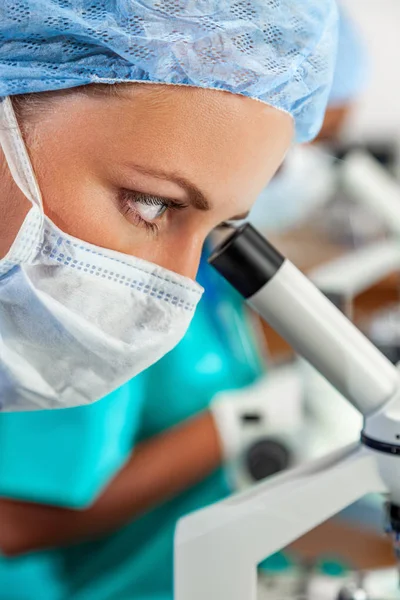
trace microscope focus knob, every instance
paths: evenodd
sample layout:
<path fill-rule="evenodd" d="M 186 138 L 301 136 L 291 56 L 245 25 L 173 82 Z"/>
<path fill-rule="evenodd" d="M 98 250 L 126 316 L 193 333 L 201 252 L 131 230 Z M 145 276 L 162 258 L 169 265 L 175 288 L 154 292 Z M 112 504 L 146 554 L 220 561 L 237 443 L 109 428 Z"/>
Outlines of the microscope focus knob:
<path fill-rule="evenodd" d="M 353 586 L 343 587 L 340 591 L 337 597 L 337 600 L 369 600 L 367 592 L 360 586 L 355 585 Z"/>
<path fill-rule="evenodd" d="M 268 439 L 261 439 L 252 445 L 247 451 L 245 461 L 248 473 L 254 481 L 260 481 L 287 468 L 291 462 L 291 454 L 288 448 L 280 442 Z"/>

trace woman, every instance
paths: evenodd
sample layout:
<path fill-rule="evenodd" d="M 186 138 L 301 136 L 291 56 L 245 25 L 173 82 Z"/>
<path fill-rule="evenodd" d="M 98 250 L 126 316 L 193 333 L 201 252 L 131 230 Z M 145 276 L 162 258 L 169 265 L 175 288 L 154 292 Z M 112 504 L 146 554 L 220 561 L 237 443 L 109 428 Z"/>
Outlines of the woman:
<path fill-rule="evenodd" d="M 18 0 L 0 8 L 0 112 L 1 116 L 0 261 L 0 394 L 2 410 L 44 409 L 88 404 L 104 396 L 158 360 L 180 340 L 186 330 L 202 292 L 194 281 L 204 238 L 221 222 L 243 217 L 279 166 L 295 132 L 298 141 L 310 140 L 320 127 L 331 81 L 337 16 L 333 0 L 228 1 L 184 2 L 79 0 Z"/>

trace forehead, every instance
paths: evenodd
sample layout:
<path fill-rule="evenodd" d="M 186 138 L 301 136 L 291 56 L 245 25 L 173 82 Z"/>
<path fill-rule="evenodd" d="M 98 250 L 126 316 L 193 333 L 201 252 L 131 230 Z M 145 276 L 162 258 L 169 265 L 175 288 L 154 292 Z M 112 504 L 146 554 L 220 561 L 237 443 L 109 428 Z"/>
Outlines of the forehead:
<path fill-rule="evenodd" d="M 149 162 L 161 161 L 168 170 L 180 170 L 189 178 L 206 188 L 207 193 L 212 194 L 213 189 L 224 187 L 224 194 L 232 195 L 245 184 L 248 189 L 253 181 L 256 188 L 270 168 L 269 162 L 281 158 L 293 136 L 293 122 L 289 115 L 258 101 L 226 92 L 171 86 L 149 86 L 139 86 L 134 93 L 134 102 L 125 114 L 126 120 L 137 134 L 140 150 Z"/>
<path fill-rule="evenodd" d="M 207 157 L 211 152 L 213 156 L 224 153 L 229 155 L 230 163 L 234 164 L 238 157 L 248 156 L 251 161 L 259 151 L 266 151 L 273 145 L 277 134 L 282 134 L 282 130 L 291 128 L 292 120 L 289 115 L 256 100 L 227 92 L 179 86 L 153 85 L 141 85 L 124 94 L 125 107 L 122 126 L 127 127 L 126 132 L 129 136 L 129 128 L 142 134 L 139 141 L 143 149 L 155 139 L 162 140 L 174 146 L 174 158 L 180 159 L 182 153 L 188 161 L 193 156 L 196 161 Z M 161 148 L 168 159 L 168 148 L 167 144 Z"/>
<path fill-rule="evenodd" d="M 261 102 L 226 92 L 179 86 L 144 84 L 119 86 L 119 94 L 106 97 L 84 97 L 79 103 L 72 101 L 70 108 L 79 112 L 77 121 L 70 115 L 72 124 L 81 121 L 92 146 L 92 152 L 117 163 L 130 160 L 142 164 L 144 168 L 179 173 L 199 187 L 210 198 L 222 196 L 231 202 L 245 193 L 250 198 L 259 192 L 269 178 L 271 169 L 276 170 L 290 142 L 293 132 L 293 124 L 290 116 Z M 248 207 L 240 205 L 239 212 Z"/>

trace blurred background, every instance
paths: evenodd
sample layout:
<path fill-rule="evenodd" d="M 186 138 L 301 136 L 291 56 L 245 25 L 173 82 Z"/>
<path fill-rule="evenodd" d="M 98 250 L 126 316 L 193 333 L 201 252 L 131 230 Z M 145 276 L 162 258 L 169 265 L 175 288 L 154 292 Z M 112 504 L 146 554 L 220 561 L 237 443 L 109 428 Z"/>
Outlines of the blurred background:
<path fill-rule="evenodd" d="M 372 1 L 344 0 L 340 4 L 342 17 L 337 68 L 325 122 L 317 142 L 311 146 L 295 148 L 270 187 L 254 209 L 252 217 L 281 251 L 306 272 L 330 299 L 355 322 L 394 363 L 399 362 L 399 268 L 398 227 L 400 215 L 400 76 L 395 66 L 400 53 L 397 29 L 400 18 L 400 4 L 394 0 Z M 378 598 L 399 597 L 399 590 L 390 545 L 385 537 L 385 518 L 384 499 L 374 496 L 363 499 L 301 540 L 281 555 L 268 559 L 260 568 L 260 598 L 303 596 L 309 598 Z M 267 326 L 263 325 L 269 365 L 291 364 L 300 379 L 302 415 L 306 441 L 300 452 L 296 446 L 297 460 L 307 460 L 358 438 L 362 422 L 360 417 L 311 366 L 293 356 L 290 348 Z M 273 196 L 279 199 L 280 209 L 267 215 Z"/>
<path fill-rule="evenodd" d="M 369 0 L 343 0 L 342 3 L 358 28 L 368 54 L 369 69 L 367 86 L 359 96 L 356 109 L 342 134 L 346 139 L 358 141 L 371 140 L 384 141 L 389 140 L 399 146 L 400 123 L 400 117 L 398 109 L 400 97 L 399 75 L 395 65 L 399 55 L 398 26 L 400 15 L 400 4 L 395 0 L 383 0 L 379 1 Z"/>
<path fill-rule="evenodd" d="M 187 336 L 177 348 L 147 372 L 93 406 L 54 413 L 0 414 L 0 494 L 9 513 L 9 524 L 18 519 L 18 541 L 10 524 L 10 549 L 0 557 L 0 600 L 129 600 L 173 600 L 173 537 L 176 523 L 183 515 L 250 487 L 279 472 L 305 462 L 359 439 L 362 417 L 267 325 L 249 312 L 235 292 L 208 267 L 206 247 L 198 277 L 207 290 Z M 316 143 L 292 149 L 268 189 L 262 193 L 249 219 L 331 299 L 395 363 L 400 362 L 400 90 L 400 4 L 398 0 L 341 0 L 341 22 L 337 69 L 324 125 Z M 363 499 L 259 566 L 259 599 L 387 600 L 400 596 L 392 545 L 385 532 L 384 497 L 374 496 Z M 222 449 L 222 463 L 178 484 L 174 468 L 160 474 L 166 492 L 150 491 L 148 498 L 138 509 L 132 500 L 136 490 L 128 480 L 136 474 L 136 458 L 147 444 L 197 418 L 200 413 L 213 416 Z M 204 454 L 214 441 L 204 437 Z"/>

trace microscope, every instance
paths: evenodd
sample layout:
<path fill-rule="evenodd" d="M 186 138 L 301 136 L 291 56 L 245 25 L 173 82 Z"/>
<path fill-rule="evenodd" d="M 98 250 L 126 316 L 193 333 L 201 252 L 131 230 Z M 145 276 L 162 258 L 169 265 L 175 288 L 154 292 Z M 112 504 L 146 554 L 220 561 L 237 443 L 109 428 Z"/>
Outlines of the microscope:
<path fill-rule="evenodd" d="M 397 558 L 400 562 L 400 375 L 398 370 L 294 265 L 283 256 L 250 224 L 245 224 L 231 232 L 210 257 L 210 262 L 242 295 L 251 307 L 275 329 L 291 346 L 320 372 L 365 418 L 359 442 L 269 479 L 248 490 L 185 517 L 178 524 L 175 537 L 175 600 L 257 600 L 257 564 L 368 493 L 382 493 L 386 495 L 388 520 Z"/>

